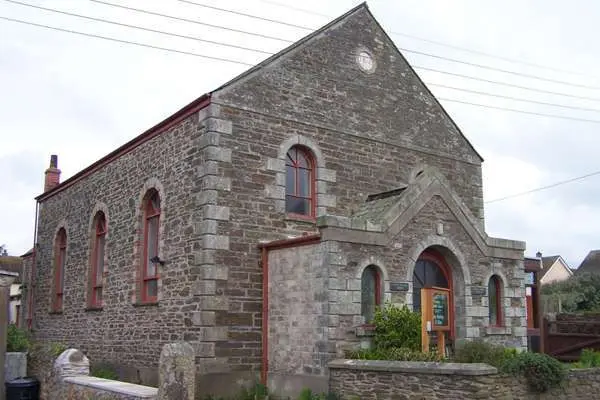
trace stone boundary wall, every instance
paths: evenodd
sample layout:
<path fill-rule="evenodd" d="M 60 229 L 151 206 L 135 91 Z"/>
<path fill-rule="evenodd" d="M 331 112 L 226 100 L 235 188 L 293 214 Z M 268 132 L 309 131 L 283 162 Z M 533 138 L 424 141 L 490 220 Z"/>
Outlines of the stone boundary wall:
<path fill-rule="evenodd" d="M 470 364 L 417 362 L 351 360 L 340 359 L 329 362 L 329 392 L 338 395 L 342 399 L 375 399 L 379 400 L 404 399 L 426 400 L 451 399 L 479 400 L 483 399 L 500 400 L 510 399 L 531 400 L 561 400 L 590 398 L 600 398 L 600 368 L 590 369 L 570 370 L 565 386 L 545 393 L 535 393 L 529 390 L 527 383 L 524 379 L 499 374 L 495 368 L 485 364 Z"/>
<path fill-rule="evenodd" d="M 55 361 L 51 376 L 47 384 L 44 400 L 77 400 L 81 399 L 92 400 L 194 400 L 195 394 L 195 350 L 189 343 L 183 342 L 165 344 L 160 355 L 159 376 L 159 388 L 100 378 L 89 376 L 89 360 L 82 352 L 76 349 L 65 350 Z"/>

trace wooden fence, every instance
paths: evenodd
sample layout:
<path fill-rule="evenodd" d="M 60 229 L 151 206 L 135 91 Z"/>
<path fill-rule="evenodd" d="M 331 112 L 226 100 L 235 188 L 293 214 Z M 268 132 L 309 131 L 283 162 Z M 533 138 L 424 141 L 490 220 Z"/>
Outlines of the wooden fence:
<path fill-rule="evenodd" d="M 544 352 L 562 361 L 573 362 L 578 360 L 583 349 L 592 349 L 600 351 L 600 314 L 590 314 L 586 315 L 570 314 L 557 314 L 555 320 L 544 319 L 543 340 L 544 348 Z"/>

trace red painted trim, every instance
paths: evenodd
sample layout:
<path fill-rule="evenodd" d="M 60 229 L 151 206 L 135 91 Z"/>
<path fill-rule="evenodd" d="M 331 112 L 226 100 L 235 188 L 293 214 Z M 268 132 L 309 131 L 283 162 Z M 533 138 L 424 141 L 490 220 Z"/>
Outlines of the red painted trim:
<path fill-rule="evenodd" d="M 454 297 L 453 282 L 452 278 L 451 269 L 444 256 L 438 252 L 432 249 L 427 249 L 419 256 L 418 260 L 425 260 L 430 261 L 436 264 L 440 269 L 444 275 L 448 283 L 448 287 L 451 305 L 449 309 L 450 313 L 449 317 L 450 323 L 450 338 L 453 339 L 455 335 L 454 308 Z"/>
<path fill-rule="evenodd" d="M 158 254 L 159 237 L 160 227 L 160 198 L 158 192 L 154 191 L 148 196 L 147 194 L 144 206 L 144 245 L 141 280 L 141 301 L 144 303 L 153 303 L 157 301 L 157 296 L 149 296 L 147 292 L 148 282 L 153 281 L 157 281 L 159 277 L 158 269 L 158 265 L 155 265 L 155 270 L 153 275 L 148 275 L 148 265 L 150 257 L 148 253 L 149 220 L 156 218 L 155 247 L 156 253 Z M 156 196 L 158 199 L 159 208 L 153 208 L 151 200 Z M 157 292 L 158 290 L 158 283 L 157 285 Z"/>
<path fill-rule="evenodd" d="M 286 203 L 288 196 L 293 198 L 308 200 L 310 209 L 308 214 L 287 213 L 294 218 L 299 218 L 309 220 L 315 220 L 317 204 L 316 187 L 316 162 L 313 154 L 311 150 L 305 146 L 299 145 L 294 145 L 288 150 L 288 154 L 291 150 L 296 150 L 296 160 L 293 160 L 291 166 L 294 170 L 295 181 L 294 182 L 294 194 L 287 194 L 287 185 L 286 188 Z M 299 187 L 299 171 L 301 169 L 309 171 L 309 188 L 310 192 L 308 197 L 299 195 L 300 192 Z M 298 166 L 296 161 L 298 157 L 298 152 L 307 160 L 307 168 L 305 168 Z M 288 158 L 286 152 L 286 175 L 287 177 Z"/>
<path fill-rule="evenodd" d="M 118 148 L 53 188 L 39 195 L 35 199 L 39 201 L 43 201 L 49 198 L 67 188 L 118 158 L 128 153 L 149 140 L 171 128 L 195 113 L 209 105 L 211 101 L 211 94 L 206 94 L 195 100 L 164 120 Z"/>
<path fill-rule="evenodd" d="M 491 275 L 493 276 L 489 279 L 493 281 L 496 297 L 495 301 L 496 313 L 496 321 L 492 325 L 492 321 L 490 321 L 490 326 L 497 327 L 504 327 L 504 323 L 502 301 L 501 295 L 502 295 L 501 279 L 496 275 Z M 489 291 L 489 284 L 488 289 Z M 489 300 L 489 294 L 488 297 Z"/>
<path fill-rule="evenodd" d="M 98 308 L 102 306 L 103 298 L 98 299 L 97 292 L 98 290 L 103 288 L 102 278 L 99 283 L 97 280 L 98 270 L 98 260 L 97 255 L 101 239 L 105 239 L 107 231 L 106 220 L 105 216 L 103 212 L 98 212 L 98 213 L 95 219 L 95 239 L 92 257 L 91 284 L 90 296 L 89 306 Z M 104 261 L 103 259 L 102 264 L 104 269 Z M 105 249 L 103 249 L 103 255 L 104 253 Z M 104 248 L 105 246 L 105 240 L 104 242 Z"/>
<path fill-rule="evenodd" d="M 262 285 L 262 342 L 261 383 L 266 385 L 268 376 L 268 314 L 269 310 L 268 287 L 269 282 L 268 265 L 268 251 L 273 250 L 318 243 L 320 240 L 320 234 L 314 234 L 312 235 L 305 235 L 297 238 L 289 239 L 277 240 L 266 243 L 259 243 L 257 248 L 261 249 L 261 262 L 263 278 Z"/>

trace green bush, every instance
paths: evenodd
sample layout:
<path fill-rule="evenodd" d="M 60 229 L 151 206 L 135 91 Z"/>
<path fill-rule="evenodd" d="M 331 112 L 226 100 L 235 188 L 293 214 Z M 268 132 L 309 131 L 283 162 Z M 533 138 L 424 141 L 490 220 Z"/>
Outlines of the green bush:
<path fill-rule="evenodd" d="M 407 348 L 414 351 L 421 351 L 421 318 L 420 314 L 412 311 L 405 305 L 401 308 L 389 303 L 383 308 L 381 308 L 376 311 L 373 322 L 375 326 L 374 344 L 375 348 L 381 349 L 392 348 Z"/>
<path fill-rule="evenodd" d="M 373 348 L 375 349 L 359 350 L 346 352 L 346 358 L 350 359 L 373 360 L 405 361 L 415 361 L 438 362 L 443 360 L 441 356 L 436 352 L 424 353 L 420 351 L 415 351 L 408 348 L 392 348 L 382 349 Z"/>
<path fill-rule="evenodd" d="M 583 349 L 580 357 L 579 361 L 573 364 L 572 367 L 577 368 L 593 368 L 600 367 L 600 352 L 595 351 L 592 349 Z"/>
<path fill-rule="evenodd" d="M 478 340 L 466 341 L 456 346 L 455 352 L 453 358 L 453 362 L 464 363 L 485 363 L 493 366 L 499 368 L 508 360 L 514 358 L 518 353 L 516 349 L 512 348 L 507 348 L 489 343 L 480 339 L 476 339 Z"/>
<path fill-rule="evenodd" d="M 92 368 L 91 367 L 90 375 L 95 377 L 112 380 L 116 380 L 120 379 L 116 371 L 109 366 L 105 365 L 100 365 L 102 366 L 96 366 Z"/>
<path fill-rule="evenodd" d="M 7 332 L 7 352 L 27 352 L 31 345 L 28 333 L 25 329 L 18 328 L 15 324 L 9 324 Z"/>
<path fill-rule="evenodd" d="M 311 389 L 307 388 L 303 389 L 298 398 L 298 400 L 337 400 L 337 396 L 333 394 L 329 394 L 323 393 L 319 394 L 313 393 Z"/>
<path fill-rule="evenodd" d="M 501 369 L 503 372 L 517 376 L 524 376 L 531 388 L 537 392 L 545 392 L 552 388 L 561 386 L 566 376 L 566 368 L 561 362 L 545 354 L 525 352 L 522 352 L 509 359 L 503 364 Z"/>

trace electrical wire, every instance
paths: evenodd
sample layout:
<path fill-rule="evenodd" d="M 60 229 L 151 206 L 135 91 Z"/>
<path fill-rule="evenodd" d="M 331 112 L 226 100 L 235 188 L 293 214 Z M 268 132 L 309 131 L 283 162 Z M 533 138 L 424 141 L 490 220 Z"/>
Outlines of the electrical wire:
<path fill-rule="evenodd" d="M 92 17 L 60 10 L 51 8 L 49 8 L 22 2 L 15 0 L 2 0 L 4 1 L 15 4 L 51 12 L 99 22 L 145 31 L 175 37 L 213 44 L 215 45 L 229 47 L 244 50 L 270 55 L 273 53 L 258 49 L 242 46 L 209 40 L 198 37 L 173 33 L 139 26 L 122 23 L 101 18 Z"/>
<path fill-rule="evenodd" d="M 212 60 L 249 66 L 255 65 L 241 61 L 224 58 L 211 56 L 180 50 L 131 41 L 94 34 L 87 33 L 73 30 L 36 23 L 0 16 L 0 19 L 13 22 L 63 32 L 94 38 L 106 40 L 120 43 L 127 44 L 154 49 L 198 57 Z"/>
<path fill-rule="evenodd" d="M 0 16 L 0 19 L 4 20 L 62 32 L 74 34 L 121 43 L 171 52 L 219 61 L 248 66 L 254 66 L 255 64 L 247 63 L 242 61 L 219 57 L 209 56 L 202 54 L 179 50 L 142 43 L 88 33 L 36 23 Z M 600 120 L 586 119 L 553 114 L 541 113 L 510 108 L 480 104 L 454 99 L 436 97 L 440 100 L 485 108 L 501 110 L 525 114 L 576 121 L 592 123 L 600 123 Z M 346 83 L 356 85 L 355 83 L 349 81 Z"/>
<path fill-rule="evenodd" d="M 600 109 L 574 106 L 553 103 L 533 100 L 531 99 L 526 99 L 510 96 L 468 89 L 456 87 L 448 85 L 433 83 L 428 83 L 427 86 L 432 86 L 444 88 L 469 93 L 485 96 L 500 98 L 516 101 L 518 101 L 542 105 L 582 111 L 595 112 L 600 112 Z"/>
<path fill-rule="evenodd" d="M 556 182 L 551 184 L 533 189 L 526 191 L 510 195 L 484 202 L 486 204 L 493 203 L 522 196 L 540 191 L 549 189 L 566 184 L 586 179 L 593 176 L 600 175 L 600 171 L 596 171 L 588 174 L 576 177 L 563 181 Z"/>
<path fill-rule="evenodd" d="M 191 1 L 187 0 L 176 0 L 183 3 L 194 5 L 205 8 L 215 10 L 232 14 L 251 18 L 259 20 L 278 24 L 291 27 L 296 28 L 312 31 L 314 28 L 309 27 L 286 22 L 254 15 L 232 10 L 222 8 L 201 3 Z"/>
<path fill-rule="evenodd" d="M 291 40 L 279 38 L 278 37 L 246 31 L 234 28 L 211 24 L 196 20 L 189 19 L 156 12 L 143 9 L 140 9 L 112 3 L 100 0 L 89 0 L 89 1 L 105 5 L 137 12 L 149 15 L 152 15 L 179 21 L 186 22 L 209 27 L 233 32 L 277 41 L 282 42 L 292 43 Z"/>
<path fill-rule="evenodd" d="M 425 38 L 418 36 L 401 32 L 394 31 L 390 31 L 390 34 L 409 38 L 461 51 L 473 54 L 481 55 L 486 57 L 493 58 L 509 62 L 552 71 L 557 72 L 567 73 L 575 75 L 591 77 L 591 78 L 598 79 L 598 77 L 593 76 L 577 71 L 568 70 L 535 63 L 498 55 L 479 50 L 472 49 L 443 42 Z M 312 10 L 291 6 L 282 2 L 270 0 L 257 0 L 264 3 L 278 6 L 292 10 L 326 18 L 334 18 L 334 16 L 322 13 L 316 12 Z"/>

